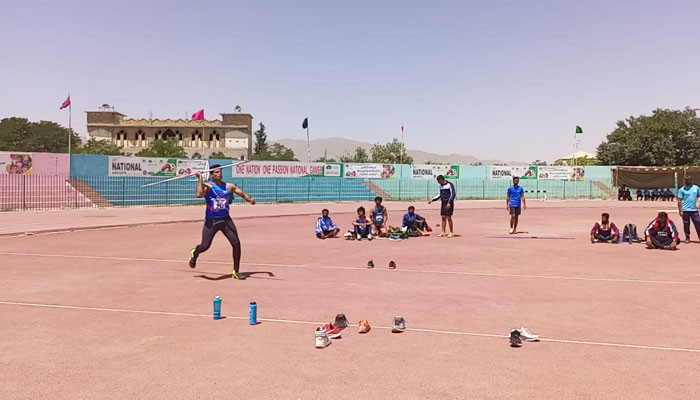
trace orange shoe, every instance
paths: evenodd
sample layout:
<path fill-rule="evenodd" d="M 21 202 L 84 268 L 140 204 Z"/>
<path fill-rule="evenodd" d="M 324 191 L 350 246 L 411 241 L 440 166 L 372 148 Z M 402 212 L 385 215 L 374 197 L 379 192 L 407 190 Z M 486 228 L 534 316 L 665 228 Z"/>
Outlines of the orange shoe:
<path fill-rule="evenodd" d="M 366 320 L 360 320 L 358 324 L 358 333 L 363 333 L 361 334 L 367 333 L 369 332 L 371 328 L 369 322 Z"/>

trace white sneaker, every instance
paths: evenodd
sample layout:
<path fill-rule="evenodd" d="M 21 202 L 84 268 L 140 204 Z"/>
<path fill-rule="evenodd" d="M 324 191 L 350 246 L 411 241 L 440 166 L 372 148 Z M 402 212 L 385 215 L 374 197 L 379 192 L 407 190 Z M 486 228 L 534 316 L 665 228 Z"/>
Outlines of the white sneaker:
<path fill-rule="evenodd" d="M 324 348 L 331 344 L 331 340 L 328 335 L 326 331 L 321 327 L 316 328 L 315 344 L 315 348 Z"/>
<path fill-rule="evenodd" d="M 517 329 L 520 333 L 521 337 L 528 341 L 538 341 L 539 339 L 539 335 L 536 335 L 531 332 L 527 327 L 522 327 L 518 329 Z"/>
<path fill-rule="evenodd" d="M 515 232 L 514 228 L 511 228 L 510 230 L 510 234 L 513 234 Z"/>

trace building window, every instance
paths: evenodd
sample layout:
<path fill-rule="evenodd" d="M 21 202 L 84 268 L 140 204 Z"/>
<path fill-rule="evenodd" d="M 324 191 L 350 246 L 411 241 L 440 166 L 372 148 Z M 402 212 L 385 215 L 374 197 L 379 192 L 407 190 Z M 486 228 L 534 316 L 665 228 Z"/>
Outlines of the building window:
<path fill-rule="evenodd" d="M 155 135 L 155 140 L 158 140 L 159 139 L 162 132 L 161 130 L 158 130 L 156 134 Z"/>

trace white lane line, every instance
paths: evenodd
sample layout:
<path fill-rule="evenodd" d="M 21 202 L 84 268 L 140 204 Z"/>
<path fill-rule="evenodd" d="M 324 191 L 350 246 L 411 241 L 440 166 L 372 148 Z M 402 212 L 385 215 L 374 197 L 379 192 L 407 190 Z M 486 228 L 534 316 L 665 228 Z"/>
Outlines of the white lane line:
<path fill-rule="evenodd" d="M 422 270 L 399 268 L 395 270 L 377 269 L 373 271 L 378 271 L 394 273 L 400 272 L 471 276 L 538 279 L 592 281 L 605 282 L 628 283 L 658 284 L 669 285 L 681 285 L 700 286 L 700 282 L 694 281 L 673 281 L 592 277 L 520 274 L 495 273 L 460 271 Z M 99 260 L 128 261 L 154 262 L 183 264 L 184 260 L 147 258 L 101 256 L 79 255 L 51 254 L 33 253 L 11 252 L 0 252 L 0 255 L 5 255 L 31 257 L 60 258 L 94 259 Z M 300 264 L 258 263 L 251 263 L 243 262 L 242 265 L 255 266 L 289 268 L 316 269 L 343 270 L 365 270 L 368 268 L 362 267 L 334 266 L 315 266 Z M 212 261 L 205 261 L 201 260 L 198 264 L 230 265 L 230 262 Z"/>
<path fill-rule="evenodd" d="M 90 311 L 113 312 L 172 316 L 178 316 L 208 318 L 212 318 L 212 314 L 204 314 L 192 313 L 126 309 L 80 306 L 37 303 L 18 302 L 7 301 L 0 301 L 1 305 L 19 306 L 43 308 L 64 309 Z M 540 338 L 540 341 L 545 342 L 590 345 L 608 347 L 626 348 L 650 350 L 681 352 L 700 353 L 700 349 L 683 348 L 616 343 L 592 341 L 574 340 L 550 338 Z M 405 331 L 460 336 L 485 337 L 491 338 L 508 339 L 509 335 L 444 330 L 417 328 L 407 328 Z M 286 319 L 264 318 L 258 318 L 259 321 L 266 322 L 309 325 L 319 326 L 324 324 L 321 322 Z M 226 315 L 224 319 L 248 320 L 248 317 L 232 316 Z M 373 329 L 391 330 L 392 328 L 388 326 L 372 326 Z"/>

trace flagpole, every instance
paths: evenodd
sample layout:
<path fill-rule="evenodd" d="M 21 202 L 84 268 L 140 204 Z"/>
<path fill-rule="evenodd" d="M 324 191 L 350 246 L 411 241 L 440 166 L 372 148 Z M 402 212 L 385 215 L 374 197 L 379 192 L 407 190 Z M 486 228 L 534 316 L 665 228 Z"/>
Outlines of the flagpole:
<path fill-rule="evenodd" d="M 308 123 L 307 124 L 306 130 L 307 132 L 307 148 L 308 158 L 308 162 L 311 163 L 311 159 L 310 146 L 309 132 Z"/>
<path fill-rule="evenodd" d="M 69 160 L 68 158 L 69 174 L 69 179 L 71 175 L 71 153 L 72 131 L 72 104 L 69 104 L 69 126 L 68 147 L 68 152 Z M 69 93 L 69 97 L 70 99 L 70 95 Z"/>

